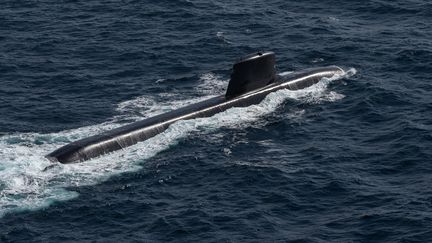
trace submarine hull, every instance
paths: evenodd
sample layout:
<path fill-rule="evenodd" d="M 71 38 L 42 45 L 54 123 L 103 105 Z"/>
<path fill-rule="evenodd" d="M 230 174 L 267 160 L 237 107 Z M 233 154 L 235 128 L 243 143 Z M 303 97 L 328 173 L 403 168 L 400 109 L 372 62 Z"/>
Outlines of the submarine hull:
<path fill-rule="evenodd" d="M 263 87 L 243 94 L 235 97 L 228 97 L 224 95 L 219 96 L 191 105 L 137 122 L 93 136 L 70 143 L 54 151 L 46 156 L 50 160 L 54 162 L 67 163 L 75 163 L 87 160 L 118 150 L 125 148 L 152 137 L 166 130 L 170 125 L 179 120 L 184 120 L 204 117 L 208 117 L 233 107 L 245 107 L 251 105 L 260 103 L 269 93 L 282 89 L 296 90 L 308 87 L 318 82 L 323 78 L 329 78 L 335 75 L 344 73 L 342 69 L 336 66 L 328 66 L 330 67 L 313 68 L 291 73 L 284 76 L 277 76 L 275 80 Z"/>

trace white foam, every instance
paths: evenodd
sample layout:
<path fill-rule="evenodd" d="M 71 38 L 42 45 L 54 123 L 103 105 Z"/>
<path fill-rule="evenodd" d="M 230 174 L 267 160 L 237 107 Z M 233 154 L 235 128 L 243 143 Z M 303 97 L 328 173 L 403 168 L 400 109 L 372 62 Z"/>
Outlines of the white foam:
<path fill-rule="evenodd" d="M 228 80 L 224 81 L 217 75 L 213 73 L 206 73 L 200 76 L 200 84 L 196 87 L 196 91 L 202 93 L 206 95 L 209 95 L 222 94 L 225 90 L 228 84 Z"/>
<path fill-rule="evenodd" d="M 120 121 L 126 118 L 129 120 L 139 120 L 148 117 L 154 116 L 166 112 L 201 101 L 208 99 L 222 93 L 229 82 L 222 79 L 214 73 L 206 73 L 200 76 L 200 83 L 195 87 L 194 92 L 202 94 L 197 98 L 193 98 L 185 100 L 178 100 L 178 95 L 174 95 L 169 93 L 161 93 L 157 95 L 167 101 L 164 103 L 157 102 L 153 96 L 142 96 L 122 102 L 117 105 L 116 110 L 119 114 L 113 118 L 113 121 Z"/>
<path fill-rule="evenodd" d="M 158 94 L 165 97 L 168 101 L 164 103 L 159 103 L 155 101 L 152 97 L 148 97 L 144 96 L 140 97 L 120 103 L 116 108 L 116 110 L 120 115 L 115 116 L 113 120 L 118 121 L 126 118 L 130 120 L 139 120 L 148 117 L 154 116 L 166 112 L 177 109 L 181 107 L 195 103 L 208 98 L 207 96 L 205 97 L 194 98 L 186 100 L 174 100 L 170 101 L 170 96 L 166 94 Z"/>
<path fill-rule="evenodd" d="M 139 170 L 144 161 L 161 151 L 173 146 L 182 138 L 194 131 L 203 132 L 211 131 L 221 127 L 241 128 L 272 112 L 282 103 L 289 99 L 297 100 L 310 103 L 332 102 L 345 97 L 341 94 L 327 90 L 328 84 L 333 80 L 353 75 L 356 73 L 355 69 L 350 69 L 344 75 L 322 80 L 317 84 L 305 89 L 296 91 L 282 90 L 269 94 L 260 104 L 242 108 L 233 108 L 208 118 L 202 118 L 177 122 L 169 127 L 166 131 L 150 139 L 127 148 L 84 163 L 66 165 L 60 164 L 53 165 L 44 156 L 50 152 L 72 141 L 123 125 L 118 122 L 118 117 L 104 123 L 55 133 L 45 134 L 31 133 L 9 134 L 0 137 L 0 217 L 9 212 L 25 210 L 33 210 L 50 205 L 53 201 L 62 201 L 71 199 L 79 195 L 70 188 L 99 183 L 116 174 Z M 119 104 L 117 108 L 120 117 L 128 117 L 134 119 L 145 117 L 183 106 L 208 97 L 178 101 L 171 101 L 161 104 L 156 104 L 150 97 L 143 96 Z M 199 86 L 197 91 L 213 93 L 220 90 L 221 85 L 226 84 L 226 80 L 222 80 L 213 74 L 207 74 L 202 77 L 203 82 L 213 83 L 213 89 L 204 90 Z M 305 111 L 301 110 L 287 116 L 287 119 L 296 118 L 303 115 Z M 48 166 L 53 166 L 46 170 L 44 169 Z"/>
<path fill-rule="evenodd" d="M 220 31 L 216 33 L 216 37 L 224 42 L 228 44 L 231 44 L 231 40 L 230 42 L 226 37 L 224 32 Z"/>

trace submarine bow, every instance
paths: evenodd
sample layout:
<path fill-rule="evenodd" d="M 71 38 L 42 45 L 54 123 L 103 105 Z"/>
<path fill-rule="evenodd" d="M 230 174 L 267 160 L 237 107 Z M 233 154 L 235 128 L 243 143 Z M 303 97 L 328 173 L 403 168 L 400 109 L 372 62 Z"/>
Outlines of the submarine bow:
<path fill-rule="evenodd" d="M 70 143 L 54 151 L 46 156 L 50 160 L 54 162 L 67 163 L 75 163 L 87 160 L 118 150 L 125 148 L 152 137 L 166 130 L 170 125 L 179 120 L 183 120 L 204 117 L 208 117 L 233 107 L 244 107 L 259 103 L 270 93 L 282 89 L 298 90 L 308 87 L 318 82 L 323 78 L 330 78 L 337 74 L 342 74 L 343 70 L 336 66 L 313 68 L 298 71 L 282 76 L 276 75 L 275 62 L 275 54 L 272 52 L 258 52 L 246 56 L 234 63 L 226 94 L 222 95 L 194 104 L 121 127 Z"/>

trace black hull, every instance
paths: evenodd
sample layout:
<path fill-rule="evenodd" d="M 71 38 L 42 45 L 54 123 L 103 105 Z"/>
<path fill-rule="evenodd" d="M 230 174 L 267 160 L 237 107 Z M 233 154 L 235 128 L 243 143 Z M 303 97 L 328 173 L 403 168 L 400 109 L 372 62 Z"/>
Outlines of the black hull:
<path fill-rule="evenodd" d="M 163 114 L 134 123 L 93 136 L 70 143 L 45 156 L 52 161 L 63 163 L 75 163 L 91 159 L 107 153 L 122 149 L 152 137 L 166 130 L 170 125 L 179 120 L 184 120 L 204 117 L 208 117 L 233 107 L 244 107 L 259 103 L 270 93 L 282 89 L 298 90 L 308 87 L 316 83 L 323 78 L 328 78 L 332 77 L 336 74 L 340 74 L 344 71 L 337 66 L 314 68 L 292 73 L 284 77 L 279 76 L 270 84 L 264 87 L 241 95 L 233 98 L 228 98 L 224 95 L 219 96 Z"/>

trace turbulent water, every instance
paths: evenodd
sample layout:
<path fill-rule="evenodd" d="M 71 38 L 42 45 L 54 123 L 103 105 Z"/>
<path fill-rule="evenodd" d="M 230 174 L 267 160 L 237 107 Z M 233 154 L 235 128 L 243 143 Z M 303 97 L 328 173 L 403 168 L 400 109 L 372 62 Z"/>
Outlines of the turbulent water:
<path fill-rule="evenodd" d="M 201 241 L 224 242 L 425 242 L 432 241 L 432 83 L 432 4 L 425 0 L 395 1 L 374 0 L 355 3 L 346 1 L 191 1 L 7 1 L 0 2 L 0 242 L 60 242 L 64 241 L 129 242 Z M 63 165 L 51 163 L 43 156 L 69 142 L 222 94 L 228 83 L 231 65 L 240 56 L 259 50 L 270 50 L 276 53 L 279 73 L 319 66 L 336 65 L 344 67 L 345 73 L 299 91 L 280 90 L 267 96 L 260 104 L 244 108 L 233 108 L 212 117 L 177 122 L 162 134 L 123 150 L 80 164 Z"/>

